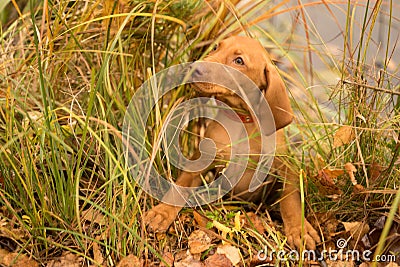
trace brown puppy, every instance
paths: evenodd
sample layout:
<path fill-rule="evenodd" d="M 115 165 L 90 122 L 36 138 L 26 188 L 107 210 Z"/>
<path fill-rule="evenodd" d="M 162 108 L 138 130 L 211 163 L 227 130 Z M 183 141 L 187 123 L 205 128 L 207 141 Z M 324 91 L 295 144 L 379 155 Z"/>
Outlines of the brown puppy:
<path fill-rule="evenodd" d="M 284 134 L 281 129 L 292 122 L 292 112 L 285 86 L 276 68 L 271 62 L 270 57 L 260 43 L 252 38 L 235 36 L 221 41 L 206 58 L 204 61 L 220 63 L 231 67 L 248 76 L 258 87 L 263 93 L 271 109 L 275 121 L 277 149 L 275 155 L 283 155 L 286 150 Z M 319 235 L 308 222 L 304 219 L 304 229 L 302 229 L 302 221 L 300 197 L 298 186 L 298 177 L 276 156 L 272 165 L 272 172 L 284 180 L 283 194 L 280 203 L 280 207 L 288 242 L 298 248 L 302 246 L 301 241 L 303 237 L 308 249 L 315 249 L 316 243 L 320 241 Z M 257 162 L 259 157 L 255 155 L 261 152 L 260 143 L 260 136 L 256 134 L 260 131 L 258 125 L 253 118 L 254 114 L 247 109 L 247 105 L 241 98 L 224 88 L 217 86 L 210 86 L 199 82 L 195 87 L 200 94 L 213 96 L 217 99 L 236 109 L 239 116 L 243 120 L 248 136 L 253 136 L 249 141 L 251 159 Z M 153 208 L 145 214 L 144 221 L 152 231 L 165 231 L 175 219 L 182 208 L 162 203 Z M 218 153 L 218 158 L 229 159 L 230 153 L 229 149 L 230 139 L 225 129 L 215 121 L 210 121 L 205 132 L 205 137 L 214 140 Z M 250 194 L 248 190 L 254 171 L 250 168 L 245 171 L 240 180 L 233 190 L 233 193 L 239 195 L 243 199 L 254 201 L 261 200 L 264 189 L 260 188 Z M 201 172 L 182 172 L 175 184 L 188 187 L 198 186 L 202 183 Z M 202 70 L 196 74 L 201 75 Z M 225 114 L 217 114 L 223 117 Z M 222 118 L 228 120 L 233 118 Z"/>

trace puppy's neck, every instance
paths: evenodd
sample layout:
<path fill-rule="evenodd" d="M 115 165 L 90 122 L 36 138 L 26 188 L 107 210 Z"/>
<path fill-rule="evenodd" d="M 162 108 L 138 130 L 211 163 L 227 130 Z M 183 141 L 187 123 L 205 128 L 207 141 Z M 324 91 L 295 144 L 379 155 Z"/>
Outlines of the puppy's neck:
<path fill-rule="evenodd" d="M 231 119 L 235 121 L 240 121 L 244 123 L 254 123 L 253 117 L 252 117 L 250 112 L 248 110 L 247 106 L 244 102 L 244 101 L 237 97 L 234 97 L 231 96 L 227 97 L 214 97 L 218 100 L 228 105 L 232 110 L 225 109 L 221 109 L 220 112 L 221 112 L 226 116 Z"/>

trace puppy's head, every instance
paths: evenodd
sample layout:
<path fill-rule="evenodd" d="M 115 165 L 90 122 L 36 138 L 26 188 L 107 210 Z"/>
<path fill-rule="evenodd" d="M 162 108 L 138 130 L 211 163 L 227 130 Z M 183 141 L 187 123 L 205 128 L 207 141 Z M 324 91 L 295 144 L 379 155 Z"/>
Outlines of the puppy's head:
<path fill-rule="evenodd" d="M 261 44 L 256 40 L 248 37 L 236 36 L 225 39 L 216 45 L 210 53 L 204 60 L 206 62 L 214 62 L 223 64 L 233 68 L 243 73 L 255 83 L 262 92 L 268 103 L 274 117 L 276 130 L 284 127 L 292 121 L 292 111 L 284 83 L 277 70 L 271 61 L 267 52 Z M 230 90 L 223 87 L 205 83 L 197 83 L 195 87 L 200 93 L 215 96 L 219 99 L 226 102 L 230 105 L 239 108 L 244 108 L 244 102 Z M 204 75 L 205 72 L 210 76 L 216 76 L 221 75 L 217 71 L 208 69 L 200 69 L 196 75 Z M 263 110 L 255 110 L 259 114 L 263 114 Z"/>

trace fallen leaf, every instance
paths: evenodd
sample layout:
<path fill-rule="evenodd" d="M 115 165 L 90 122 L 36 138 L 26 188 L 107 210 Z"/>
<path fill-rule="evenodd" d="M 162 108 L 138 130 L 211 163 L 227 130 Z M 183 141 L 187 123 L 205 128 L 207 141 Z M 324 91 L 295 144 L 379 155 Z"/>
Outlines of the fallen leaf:
<path fill-rule="evenodd" d="M 345 126 L 340 127 L 336 132 L 334 136 L 333 145 L 334 148 L 336 148 L 346 144 L 348 144 L 355 139 L 355 136 L 354 129 L 350 126 L 345 125 Z"/>
<path fill-rule="evenodd" d="M 334 237 L 337 231 L 337 228 L 340 222 L 337 220 L 334 212 L 317 212 L 307 215 L 307 219 L 312 226 L 316 229 L 321 229 L 322 233 L 325 238 L 326 239 L 325 244 L 326 249 L 332 249 L 332 250 L 336 249 L 336 245 L 333 241 L 332 237 Z"/>
<path fill-rule="evenodd" d="M 337 259 L 333 260 L 327 259 L 326 262 L 326 266 L 333 267 L 351 267 L 355 266 L 355 264 L 353 260 L 341 260 Z M 333 257 L 337 256 L 333 254 L 329 256 L 331 257 Z M 338 255 L 337 257 L 339 257 Z"/>
<path fill-rule="evenodd" d="M 63 252 L 61 256 L 51 261 L 47 264 L 47 267 L 80 267 L 82 264 L 83 258 L 79 256 L 68 251 L 67 252 Z"/>
<path fill-rule="evenodd" d="M 188 251 L 186 251 L 184 256 L 184 258 L 182 258 L 182 260 L 174 262 L 174 267 L 204 267 L 204 264 L 199 260 L 194 258 L 192 254 Z M 176 258 L 180 258 L 182 257 L 178 257 Z"/>
<path fill-rule="evenodd" d="M 388 236 L 385 243 L 385 248 L 381 255 L 396 255 L 395 262 L 398 266 L 400 263 L 400 225 L 397 221 L 393 221 L 392 225 L 389 231 Z M 361 239 L 360 245 L 361 249 L 366 249 L 373 250 L 373 248 L 377 246 L 378 242 L 380 242 L 380 238 L 387 219 L 386 216 L 380 216 L 376 221 L 371 231 L 363 236 Z"/>
<path fill-rule="evenodd" d="M 91 207 L 91 208 L 88 209 L 81 212 L 81 217 L 82 221 L 86 221 L 99 224 L 101 226 L 106 224 L 106 219 L 103 213 Z"/>
<path fill-rule="evenodd" d="M 237 265 L 241 260 L 240 253 L 239 249 L 231 245 L 227 244 L 220 246 L 217 249 L 217 254 L 221 254 L 226 256 L 231 262 L 233 265 Z"/>
<path fill-rule="evenodd" d="M 318 177 L 319 187 L 317 184 L 319 190 L 323 192 L 327 195 L 340 195 L 343 193 L 342 192 L 339 187 L 335 184 L 334 179 L 343 174 L 344 174 L 344 171 L 340 169 L 323 169 L 318 172 Z"/>
<path fill-rule="evenodd" d="M 360 239 L 363 236 L 369 232 L 369 225 L 365 223 L 361 222 L 341 222 L 343 225 L 346 231 L 350 233 L 351 237 L 355 239 L 356 240 Z"/>
<path fill-rule="evenodd" d="M 360 193 L 364 191 L 365 191 L 365 189 L 362 185 L 358 184 L 356 184 L 353 189 L 353 193 L 356 194 Z"/>
<path fill-rule="evenodd" d="M 380 176 L 384 169 L 385 168 L 381 165 L 375 162 L 374 162 L 370 165 L 369 170 L 369 178 L 370 182 L 375 182 Z"/>
<path fill-rule="evenodd" d="M 398 267 L 400 266 L 396 263 L 394 262 L 390 262 L 386 265 L 384 266 L 387 267 Z"/>
<path fill-rule="evenodd" d="M 204 261 L 204 266 L 207 267 L 229 267 L 233 266 L 232 262 L 224 255 L 222 254 L 215 254 L 211 256 Z"/>
<path fill-rule="evenodd" d="M 198 225 L 201 227 L 206 228 L 207 226 L 207 224 L 210 220 L 206 218 L 206 217 L 202 215 L 198 212 L 197 211 L 193 211 L 193 214 L 194 220 L 197 224 Z"/>
<path fill-rule="evenodd" d="M 327 169 L 325 168 L 320 171 L 324 176 L 331 180 L 335 179 L 344 174 L 344 171 L 341 169 Z"/>
<path fill-rule="evenodd" d="M 4 249 L 0 249 L 0 265 L 9 266 L 17 266 L 15 267 L 21 266 L 38 267 L 39 265 L 36 261 L 30 258 L 26 255 L 15 252 L 10 252 Z"/>
<path fill-rule="evenodd" d="M 117 265 L 117 267 L 142 267 L 143 265 L 141 261 L 140 261 L 138 257 L 132 254 L 129 254 L 129 255 L 122 259 Z"/>
<path fill-rule="evenodd" d="M 201 253 L 201 252 L 205 251 L 210 248 L 211 244 L 211 239 L 204 231 L 200 230 L 194 230 L 190 235 L 188 239 L 188 243 L 190 251 L 190 253 L 195 254 Z"/>
<path fill-rule="evenodd" d="M 161 267 L 172 266 L 173 266 L 174 262 L 174 257 L 172 253 L 170 252 L 164 252 L 162 256 L 163 260 L 169 265 L 165 265 L 164 261 L 163 263 L 162 261 L 159 266 Z"/>
<path fill-rule="evenodd" d="M 245 222 L 244 225 L 250 228 L 254 228 L 257 232 L 262 233 L 266 232 L 265 231 L 265 228 L 263 222 L 263 220 L 257 215 L 253 212 L 248 212 L 245 214 L 241 215 L 241 220 Z"/>
<path fill-rule="evenodd" d="M 358 171 L 357 170 L 356 167 L 351 163 L 349 162 L 345 164 L 345 169 L 348 174 L 353 185 L 357 185 L 357 180 L 355 179 L 354 172 Z"/>
<path fill-rule="evenodd" d="M 12 253 L 4 249 L 1 249 L 0 247 L 0 264 L 2 264 L 2 259 L 7 255 L 10 253 Z"/>
<path fill-rule="evenodd" d="M 98 242 L 93 242 L 93 257 L 94 261 L 98 264 L 103 264 L 104 260 L 104 258 L 100 247 Z M 100 236 L 96 236 L 98 237 L 94 238 L 98 241 L 100 241 Z"/>
<path fill-rule="evenodd" d="M 262 266 L 277 266 L 275 262 L 275 259 L 272 257 L 267 256 L 263 254 L 260 255 L 256 254 L 258 255 L 253 255 L 253 257 L 251 258 L 249 266 L 253 267 Z"/>
<path fill-rule="evenodd" d="M 327 165 L 324 159 L 321 155 L 317 153 L 315 157 L 313 158 L 312 159 L 314 163 L 316 170 L 320 170 L 321 169 L 325 166 Z"/>

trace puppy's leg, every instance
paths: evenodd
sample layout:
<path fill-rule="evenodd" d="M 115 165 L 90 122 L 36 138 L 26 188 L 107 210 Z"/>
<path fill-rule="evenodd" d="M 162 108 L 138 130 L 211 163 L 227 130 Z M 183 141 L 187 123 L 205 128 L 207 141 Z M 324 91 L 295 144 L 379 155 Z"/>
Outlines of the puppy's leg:
<path fill-rule="evenodd" d="M 170 205 L 165 203 L 160 203 L 144 214 L 144 223 L 148 226 L 149 230 L 156 232 L 165 232 L 168 228 L 174 221 L 182 207 Z M 200 177 L 200 172 L 182 172 L 175 183 L 180 186 L 187 187 L 195 187 L 201 185 L 202 181 Z M 166 195 L 163 199 L 167 200 L 170 198 L 175 198 L 176 201 L 180 202 L 185 203 L 184 196 L 177 194 L 176 189 L 174 193 L 172 188 Z M 183 198 L 180 200 L 176 198 L 178 197 Z"/>
<path fill-rule="evenodd" d="M 317 232 L 305 218 L 304 221 L 304 231 L 302 225 L 301 201 L 299 187 L 299 176 L 291 169 L 288 166 L 279 156 L 276 156 L 274 163 L 274 168 L 277 170 L 280 177 L 284 178 L 284 184 L 282 198 L 280 202 L 280 208 L 281 214 L 284 224 L 285 233 L 288 239 L 289 244 L 299 249 L 302 248 L 302 236 L 307 249 L 316 249 L 316 243 L 320 242 L 320 238 Z M 276 149 L 277 155 L 284 155 L 287 154 L 287 147 L 284 132 L 279 129 L 276 136 Z"/>
<path fill-rule="evenodd" d="M 316 243 L 320 242 L 320 238 L 317 232 L 305 218 L 304 221 L 304 229 L 302 229 L 302 219 L 301 204 L 300 193 L 298 187 L 299 183 L 297 175 L 285 165 L 282 162 L 279 170 L 281 177 L 285 177 L 285 181 L 284 185 L 282 198 L 280 204 L 281 214 L 284 224 L 285 233 L 288 239 L 288 243 L 299 249 L 302 248 L 302 236 L 307 249 L 315 250 L 316 246 Z"/>
<path fill-rule="evenodd" d="M 320 238 L 317 232 L 305 218 L 304 221 L 304 226 L 302 226 L 302 220 L 301 203 L 299 189 L 290 183 L 285 183 L 283 194 L 283 198 L 280 204 L 282 218 L 284 222 L 284 226 L 286 235 L 288 239 L 289 244 L 293 245 L 299 249 L 302 247 L 302 236 L 308 250 L 309 249 L 315 250 L 317 242 L 320 242 Z"/>

